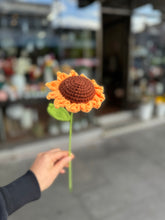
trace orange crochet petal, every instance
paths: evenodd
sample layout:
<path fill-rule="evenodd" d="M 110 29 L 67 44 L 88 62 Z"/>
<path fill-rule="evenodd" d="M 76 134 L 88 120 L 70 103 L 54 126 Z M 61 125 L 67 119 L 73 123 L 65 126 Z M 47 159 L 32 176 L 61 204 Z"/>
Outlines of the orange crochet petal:
<path fill-rule="evenodd" d="M 99 98 L 102 103 L 105 99 L 105 95 L 102 93 L 96 93 L 96 94 Z"/>
<path fill-rule="evenodd" d="M 62 107 L 67 107 L 65 106 L 70 105 L 70 101 L 65 99 L 64 97 L 59 98 L 61 97 L 59 97 L 56 99 L 61 106 Z"/>
<path fill-rule="evenodd" d="M 89 101 L 86 105 L 86 112 L 90 112 L 92 109 L 93 108 L 92 101 Z"/>
<path fill-rule="evenodd" d="M 65 106 L 70 105 L 70 101 L 65 99 L 65 98 L 60 95 L 61 96 L 59 96 L 54 100 L 54 104 L 56 108 L 63 107 L 67 107 Z"/>
<path fill-rule="evenodd" d="M 84 112 L 86 111 L 86 104 L 85 103 L 81 103 L 81 107 L 80 110 Z"/>
<path fill-rule="evenodd" d="M 55 90 L 57 91 L 50 92 L 48 93 L 47 98 L 48 100 L 52 99 L 56 99 L 60 98 L 60 100 L 62 96 L 60 92 L 58 91 L 60 90 Z"/>
<path fill-rule="evenodd" d="M 95 89 L 95 93 L 98 94 L 103 94 L 103 93 L 102 89 Z"/>
<path fill-rule="evenodd" d="M 71 104 L 69 100 L 66 100 L 61 103 L 61 107 L 65 107 L 70 105 Z"/>
<path fill-rule="evenodd" d="M 102 88 L 98 89 L 95 88 L 95 93 L 98 94 L 103 94 L 103 92 L 104 92 Z"/>
<path fill-rule="evenodd" d="M 100 98 L 96 95 L 95 95 L 92 101 L 93 107 L 94 108 L 98 109 L 98 107 L 99 109 L 102 103 L 100 100 Z"/>
<path fill-rule="evenodd" d="M 80 76 L 84 77 L 85 78 L 89 78 L 83 74 L 80 74 Z"/>
<path fill-rule="evenodd" d="M 58 71 L 57 74 L 57 79 L 58 81 L 62 81 L 70 76 L 66 75 L 68 74 L 62 72 L 62 73 Z"/>
<path fill-rule="evenodd" d="M 55 81 L 52 81 L 45 84 L 50 90 L 54 91 L 58 89 L 59 83 L 56 79 Z"/>
<path fill-rule="evenodd" d="M 99 86 L 94 79 L 90 81 L 93 83 L 93 84 L 96 90 L 97 89 L 101 89 L 103 93 L 103 88 L 104 90 L 103 86 Z"/>
<path fill-rule="evenodd" d="M 70 112 L 76 113 L 80 111 L 80 104 L 73 103 L 71 104 L 66 106 L 66 109 Z"/>
<path fill-rule="evenodd" d="M 54 103 L 55 108 L 60 108 L 61 106 L 58 100 L 56 99 L 55 98 Z"/>
<path fill-rule="evenodd" d="M 90 110 L 91 112 L 91 110 L 93 106 L 91 101 L 87 102 L 89 103 L 82 103 L 81 106 L 81 110 L 84 112 L 88 113 Z"/>
<path fill-rule="evenodd" d="M 46 98 L 49 100 L 51 99 L 55 99 L 56 98 L 56 94 L 55 96 L 56 92 L 54 90 L 53 92 L 49 92 Z"/>
<path fill-rule="evenodd" d="M 70 74 L 68 75 L 71 76 L 78 76 L 78 74 L 75 70 L 71 70 Z"/>

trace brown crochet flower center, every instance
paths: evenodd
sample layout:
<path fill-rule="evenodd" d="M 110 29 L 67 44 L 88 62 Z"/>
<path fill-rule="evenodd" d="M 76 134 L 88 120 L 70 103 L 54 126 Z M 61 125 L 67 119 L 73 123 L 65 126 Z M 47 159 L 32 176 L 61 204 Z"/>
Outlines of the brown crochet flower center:
<path fill-rule="evenodd" d="M 95 90 L 94 86 L 90 80 L 84 77 L 80 76 L 74 76 L 66 78 L 64 81 L 62 81 L 59 87 L 59 89 L 61 93 L 65 98 L 69 100 L 73 103 L 85 103 L 93 99 L 93 98 L 95 94 Z"/>

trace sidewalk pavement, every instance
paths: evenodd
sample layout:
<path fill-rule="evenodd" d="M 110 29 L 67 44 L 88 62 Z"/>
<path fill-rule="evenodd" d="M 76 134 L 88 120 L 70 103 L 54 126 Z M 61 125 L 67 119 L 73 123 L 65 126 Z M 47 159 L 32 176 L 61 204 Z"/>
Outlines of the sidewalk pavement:
<path fill-rule="evenodd" d="M 160 125 L 145 130 L 129 133 L 111 138 L 104 138 L 98 143 L 91 144 L 87 147 L 83 148 L 75 149 L 76 158 L 73 163 L 73 178 L 74 188 L 73 193 L 69 192 L 67 183 L 68 183 L 67 175 L 61 175 L 50 188 L 43 193 L 41 199 L 27 205 L 10 216 L 9 220 L 60 220 L 148 220 L 164 220 L 165 216 L 165 131 L 165 125 Z M 25 173 L 33 161 L 31 158 L 23 161 L 9 161 L 9 163 L 4 163 L 0 165 L 0 185 L 6 184 Z"/>

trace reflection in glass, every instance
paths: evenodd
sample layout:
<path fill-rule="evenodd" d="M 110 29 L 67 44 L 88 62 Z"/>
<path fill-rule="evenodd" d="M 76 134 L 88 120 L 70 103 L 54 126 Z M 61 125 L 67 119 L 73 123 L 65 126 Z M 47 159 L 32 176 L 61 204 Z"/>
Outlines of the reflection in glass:
<path fill-rule="evenodd" d="M 56 79 L 56 74 L 59 70 L 68 73 L 72 68 L 81 73 L 82 72 L 88 76 L 96 77 L 96 71 L 98 64 L 96 53 L 96 33 L 99 28 L 99 4 L 95 2 L 87 7 L 80 9 L 77 1 L 60 0 L 26 0 L 4 1 L 0 1 L 0 93 L 0 108 L 3 103 L 6 120 L 6 132 L 8 138 L 17 138 L 25 136 L 32 136 L 39 137 L 50 134 L 58 134 L 64 131 L 56 124 L 50 121 L 46 112 L 47 103 L 45 97 L 48 91 L 43 83 Z M 18 118 L 14 118 L 17 111 L 13 110 L 23 109 Z M 32 116 L 35 112 L 35 120 Z M 9 103 L 6 108 L 6 101 Z M 6 10 L 2 9 L 6 6 Z M 12 112 L 11 115 L 7 113 Z"/>
<path fill-rule="evenodd" d="M 132 18 L 131 29 L 131 51 L 130 49 L 131 57 L 130 63 L 129 82 L 128 91 L 130 100 L 141 100 L 145 97 L 149 97 L 152 98 L 158 95 L 164 94 L 165 90 L 165 73 L 164 69 L 165 65 L 165 45 L 164 32 L 165 28 L 162 18 L 162 14 L 160 10 L 155 9 L 151 4 L 147 4 L 134 10 Z"/>

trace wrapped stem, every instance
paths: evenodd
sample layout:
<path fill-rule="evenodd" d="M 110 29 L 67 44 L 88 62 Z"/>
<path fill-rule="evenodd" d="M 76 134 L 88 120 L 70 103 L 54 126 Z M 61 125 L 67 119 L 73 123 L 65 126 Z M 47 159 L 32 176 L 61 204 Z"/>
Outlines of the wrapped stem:
<path fill-rule="evenodd" d="M 71 155 L 72 151 L 71 146 L 72 132 L 73 118 L 73 113 L 71 113 L 70 123 L 69 138 L 69 155 Z M 72 191 L 72 187 L 73 189 L 72 184 L 72 161 L 70 161 L 69 164 L 69 177 L 68 175 L 69 179 L 69 189 L 71 193 Z"/>

